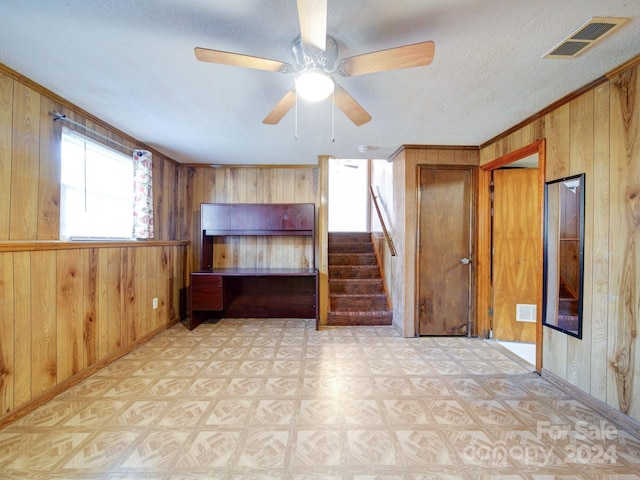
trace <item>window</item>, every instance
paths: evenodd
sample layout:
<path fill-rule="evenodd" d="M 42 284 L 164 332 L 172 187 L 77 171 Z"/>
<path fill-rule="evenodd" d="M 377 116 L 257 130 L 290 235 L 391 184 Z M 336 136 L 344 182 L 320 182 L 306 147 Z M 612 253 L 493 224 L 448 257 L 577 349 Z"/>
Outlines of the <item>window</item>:
<path fill-rule="evenodd" d="M 133 162 L 132 158 L 106 147 L 68 129 L 64 128 L 62 133 L 61 156 L 61 239 L 131 239 L 133 230 Z"/>

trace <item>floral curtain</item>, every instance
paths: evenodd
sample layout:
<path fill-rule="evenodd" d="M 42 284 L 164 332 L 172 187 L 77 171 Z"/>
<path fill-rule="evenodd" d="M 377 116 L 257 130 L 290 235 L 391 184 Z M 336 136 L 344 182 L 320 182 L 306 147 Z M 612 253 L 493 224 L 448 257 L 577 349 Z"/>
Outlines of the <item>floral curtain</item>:
<path fill-rule="evenodd" d="M 142 239 L 146 239 L 153 238 L 154 234 L 153 229 L 153 201 L 152 178 L 152 155 L 150 151 L 142 150 L 133 150 L 133 157 L 134 202 L 133 209 L 133 238 Z"/>

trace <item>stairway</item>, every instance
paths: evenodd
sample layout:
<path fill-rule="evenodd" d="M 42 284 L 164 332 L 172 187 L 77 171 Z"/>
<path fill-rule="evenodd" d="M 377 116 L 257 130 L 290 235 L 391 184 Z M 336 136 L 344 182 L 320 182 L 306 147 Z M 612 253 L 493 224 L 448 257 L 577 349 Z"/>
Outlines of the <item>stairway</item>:
<path fill-rule="evenodd" d="M 332 326 L 361 325 L 392 325 L 392 311 L 389 307 L 388 297 L 384 288 L 383 281 L 369 233 L 363 232 L 350 233 L 346 232 L 330 232 L 329 237 L 328 249 L 329 265 L 329 308 L 327 316 L 327 325 Z"/>
<path fill-rule="evenodd" d="M 575 294 L 568 288 L 562 279 L 560 279 L 559 292 L 558 317 L 557 326 L 566 330 L 578 330 L 578 301 Z"/>

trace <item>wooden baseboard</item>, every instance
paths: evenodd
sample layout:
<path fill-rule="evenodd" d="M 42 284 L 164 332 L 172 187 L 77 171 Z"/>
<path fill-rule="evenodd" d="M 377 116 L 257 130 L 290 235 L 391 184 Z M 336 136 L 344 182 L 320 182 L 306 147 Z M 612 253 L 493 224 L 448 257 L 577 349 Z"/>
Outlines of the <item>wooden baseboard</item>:
<path fill-rule="evenodd" d="M 180 322 L 178 319 L 174 319 L 164 326 L 160 327 L 113 354 L 88 367 L 16 408 L 0 418 L 0 429 L 12 423 L 30 413 L 65 391 L 73 387 L 103 368 L 129 353 L 152 338 Z"/>
<path fill-rule="evenodd" d="M 578 388 L 545 368 L 541 369 L 541 376 L 559 388 L 570 392 L 573 397 L 601 414 L 604 418 L 638 439 L 640 439 L 640 422 Z"/>
<path fill-rule="evenodd" d="M 639 439 L 640 439 L 640 421 L 638 421 L 587 393 L 546 369 L 542 368 L 540 375 L 555 386 L 565 391 L 569 391 L 573 398 L 590 407 L 602 415 L 605 419 Z M 507 356 L 527 369 L 533 366 L 500 344 L 493 340 L 486 340 L 493 346 L 501 351 Z M 533 369 L 531 373 L 536 373 Z"/>

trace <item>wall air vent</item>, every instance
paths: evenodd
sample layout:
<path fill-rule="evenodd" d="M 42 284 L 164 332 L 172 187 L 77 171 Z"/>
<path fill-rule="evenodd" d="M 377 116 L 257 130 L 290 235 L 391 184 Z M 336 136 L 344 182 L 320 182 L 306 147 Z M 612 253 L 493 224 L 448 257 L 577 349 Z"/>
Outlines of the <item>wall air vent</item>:
<path fill-rule="evenodd" d="M 546 58 L 573 58 L 602 39 L 616 30 L 629 20 L 625 18 L 597 17 L 593 17 L 584 24 L 573 33 L 543 56 Z"/>

